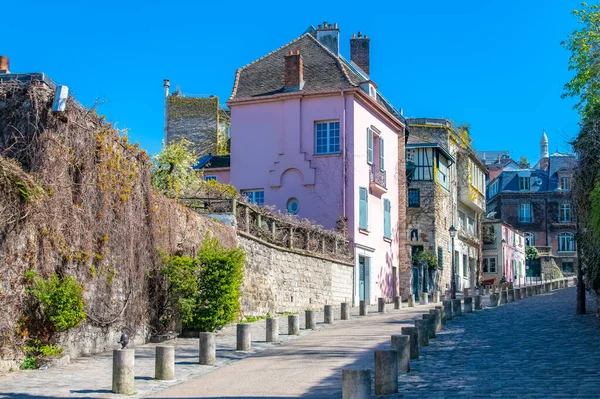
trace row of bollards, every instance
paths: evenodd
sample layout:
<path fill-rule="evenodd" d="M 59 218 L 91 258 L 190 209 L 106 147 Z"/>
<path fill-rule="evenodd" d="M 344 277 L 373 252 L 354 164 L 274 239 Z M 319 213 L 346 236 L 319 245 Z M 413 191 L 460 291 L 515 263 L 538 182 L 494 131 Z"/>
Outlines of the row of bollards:
<path fill-rule="evenodd" d="M 410 360 L 419 359 L 419 349 L 429 345 L 429 339 L 434 339 L 448 320 L 470 312 L 482 310 L 482 297 L 485 291 L 490 297 L 490 307 L 527 298 L 527 297 L 560 288 L 566 288 L 570 285 L 567 279 L 562 279 L 554 282 L 524 287 L 515 287 L 508 284 L 497 292 L 493 288 L 491 294 L 489 287 L 479 287 L 479 295 L 468 296 L 464 298 L 464 310 L 460 299 L 447 300 L 443 301 L 442 306 L 437 306 L 419 319 L 414 320 L 415 326 L 401 327 L 401 335 L 391 335 L 391 350 L 374 350 L 374 386 L 376 395 L 398 394 L 398 375 L 410 372 Z M 372 397 L 371 384 L 371 369 L 362 370 L 344 369 L 342 373 L 342 399 L 368 399 Z"/>
<path fill-rule="evenodd" d="M 447 321 L 463 315 L 463 307 L 460 299 L 444 300 L 441 306 L 437 306 L 415 321 L 415 327 L 402 327 L 401 331 L 402 335 L 393 335 L 391 339 L 392 351 L 375 351 L 375 394 L 386 394 L 398 392 L 397 374 L 410 372 L 410 360 L 419 358 L 419 347 L 429 346 L 429 339 L 433 339 Z M 569 279 L 561 279 L 523 287 L 514 287 L 512 283 L 490 287 L 479 287 L 479 295 L 468 296 L 464 297 L 464 312 L 468 313 L 482 309 L 482 293 L 489 294 L 490 302 L 489 307 L 493 307 L 555 290 L 569 287 Z M 120 349 L 113 352 L 113 365 L 112 392 L 129 395 L 135 392 L 134 371 L 135 353 L 133 349 Z M 371 370 L 343 370 L 343 398 L 370 397 L 371 387 Z M 167 345 L 156 346 L 155 361 L 155 379 L 160 380 L 175 380 L 174 347 Z M 214 333 L 199 332 L 199 365 L 216 365 L 216 346 Z M 251 351 L 251 324 L 237 324 L 236 351 Z M 279 342 L 279 318 L 267 318 L 266 323 L 266 342 Z M 300 330 L 298 314 L 288 315 L 288 335 L 298 335 Z M 316 312 L 308 309 L 305 313 L 305 329 L 316 329 Z M 324 323 L 334 324 L 334 309 L 332 305 L 324 305 Z M 345 302 L 341 304 L 341 320 L 350 320 L 350 304 Z M 359 314 L 365 317 L 368 313 L 367 301 L 360 301 Z M 378 313 L 385 313 L 385 299 L 378 298 Z M 397 296 L 394 300 L 394 309 L 401 309 L 402 305 L 401 297 Z M 415 303 L 414 295 L 408 295 L 407 302 L 408 307 L 414 307 Z M 420 304 L 428 304 L 428 297 L 426 293 L 420 297 Z M 439 302 L 439 292 L 434 292 L 433 302 Z"/>

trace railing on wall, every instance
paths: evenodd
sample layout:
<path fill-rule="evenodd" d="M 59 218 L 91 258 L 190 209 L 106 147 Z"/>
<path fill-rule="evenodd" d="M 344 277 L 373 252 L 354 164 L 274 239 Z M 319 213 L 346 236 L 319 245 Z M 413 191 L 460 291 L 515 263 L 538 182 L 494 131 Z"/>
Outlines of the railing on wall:
<path fill-rule="evenodd" d="M 371 177 L 370 181 L 380 186 L 381 187 L 386 188 L 386 171 L 379 168 L 374 165 L 371 165 Z"/>
<path fill-rule="evenodd" d="M 235 200 L 225 199 L 197 198 L 180 198 L 179 202 L 197 212 L 203 214 L 230 214 L 235 216 L 237 230 L 274 245 L 289 249 L 309 252 L 313 254 L 348 261 L 352 259 L 349 239 L 341 233 L 330 231 L 298 221 L 288 220 L 286 216 L 278 216 L 256 206 Z"/>

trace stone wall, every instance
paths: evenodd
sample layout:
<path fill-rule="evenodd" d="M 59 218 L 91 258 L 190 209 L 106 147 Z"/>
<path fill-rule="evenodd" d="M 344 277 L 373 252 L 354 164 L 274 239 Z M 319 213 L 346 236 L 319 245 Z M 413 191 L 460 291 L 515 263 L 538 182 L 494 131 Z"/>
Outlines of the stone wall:
<path fill-rule="evenodd" d="M 353 291 L 353 265 L 278 247 L 255 238 L 251 236 L 240 233 L 240 245 L 247 253 L 244 281 L 242 291 L 242 311 L 244 315 L 263 315 L 269 312 L 274 313 L 302 311 L 308 309 L 320 309 L 326 304 L 339 305 L 343 301 L 351 302 Z"/>

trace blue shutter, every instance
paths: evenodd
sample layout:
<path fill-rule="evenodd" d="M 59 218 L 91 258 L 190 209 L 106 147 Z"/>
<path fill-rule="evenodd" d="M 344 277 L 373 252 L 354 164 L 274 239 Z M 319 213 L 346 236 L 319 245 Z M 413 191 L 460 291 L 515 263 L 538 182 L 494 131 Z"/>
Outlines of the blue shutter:
<path fill-rule="evenodd" d="M 360 186 L 359 191 L 360 202 L 359 207 L 359 228 L 364 230 L 368 230 L 368 193 L 366 188 Z"/>
<path fill-rule="evenodd" d="M 373 150 L 373 131 L 369 128 L 367 128 L 367 163 L 369 164 L 373 164 L 374 157 Z"/>
<path fill-rule="evenodd" d="M 384 237 L 391 239 L 391 215 L 390 217 L 391 209 L 391 205 L 389 200 L 388 199 L 384 199 Z"/>
<path fill-rule="evenodd" d="M 380 164 L 379 166 L 381 171 L 383 171 L 385 170 L 384 165 L 384 140 L 381 136 L 379 140 L 380 144 Z"/>

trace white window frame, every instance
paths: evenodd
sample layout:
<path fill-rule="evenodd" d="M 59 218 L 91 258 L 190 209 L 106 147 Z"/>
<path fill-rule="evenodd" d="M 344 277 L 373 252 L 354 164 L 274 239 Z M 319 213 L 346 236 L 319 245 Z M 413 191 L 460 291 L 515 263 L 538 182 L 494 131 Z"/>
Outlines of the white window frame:
<path fill-rule="evenodd" d="M 518 219 L 520 223 L 531 223 L 533 222 L 532 207 L 531 203 L 527 203 L 529 204 L 519 204 L 519 210 Z M 524 209 L 528 209 L 528 213 L 529 217 L 528 219 L 525 219 L 524 214 L 525 214 Z M 526 206 L 527 208 L 524 207 Z"/>
<path fill-rule="evenodd" d="M 339 120 L 330 120 L 328 121 L 323 121 L 315 122 L 314 135 L 314 151 L 315 155 L 339 154 L 341 152 L 340 129 L 340 124 Z M 326 151 L 319 151 L 318 134 L 318 130 L 320 125 L 326 125 Z M 332 134 L 334 130 L 331 125 L 337 123 L 337 141 L 332 144 L 332 138 L 336 138 Z M 337 150 L 334 149 L 337 145 Z"/>
<path fill-rule="evenodd" d="M 264 205 L 264 189 L 252 189 L 248 190 L 242 190 L 241 193 L 245 195 L 249 200 L 250 203 L 253 204 L 261 206 Z M 260 202 L 256 199 L 259 193 L 262 193 L 262 201 Z"/>
<path fill-rule="evenodd" d="M 519 191 L 530 191 L 531 187 L 531 177 L 529 176 L 518 176 L 519 182 L 518 180 L 519 186 Z"/>
<path fill-rule="evenodd" d="M 559 222 L 568 223 L 568 222 L 572 222 L 573 218 L 572 211 L 572 207 L 570 203 L 561 203 L 559 206 Z"/>
<path fill-rule="evenodd" d="M 525 233 L 525 238 L 524 236 L 525 242 L 525 246 L 535 246 L 535 235 L 532 233 Z"/>
<path fill-rule="evenodd" d="M 574 239 L 574 235 L 571 233 L 562 233 L 558 235 L 558 252 L 575 252 L 576 250 L 576 244 Z"/>
<path fill-rule="evenodd" d="M 484 273 L 497 273 L 497 258 L 494 256 L 491 257 L 484 257 L 484 262 L 487 263 L 488 269 L 488 271 Z M 493 264 L 493 271 L 492 268 L 492 262 Z"/>

